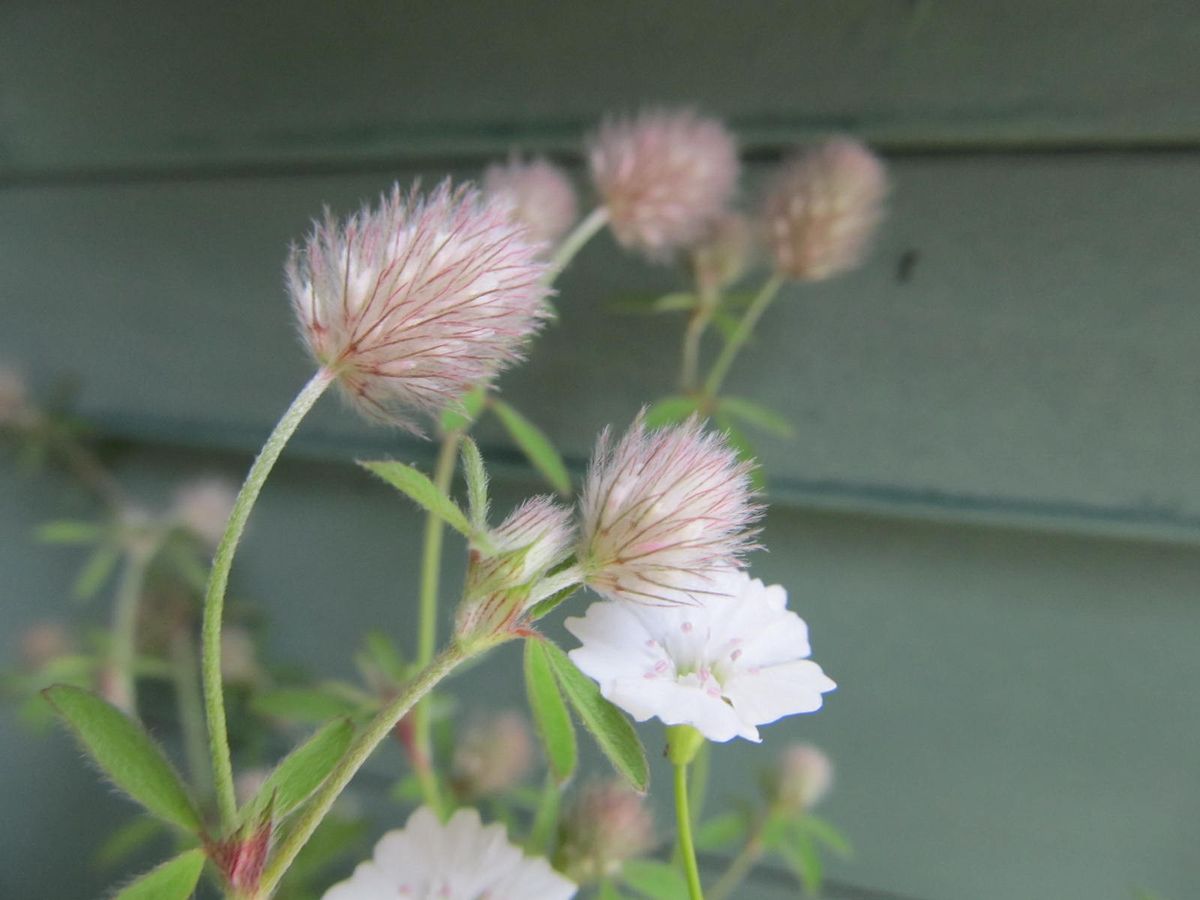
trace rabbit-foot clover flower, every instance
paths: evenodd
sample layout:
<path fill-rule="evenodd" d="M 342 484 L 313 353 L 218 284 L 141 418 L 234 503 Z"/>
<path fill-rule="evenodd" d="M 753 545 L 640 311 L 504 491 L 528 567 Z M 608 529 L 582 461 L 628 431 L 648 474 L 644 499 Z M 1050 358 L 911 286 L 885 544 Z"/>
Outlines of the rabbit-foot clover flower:
<path fill-rule="evenodd" d="M 881 161 L 862 143 L 847 137 L 832 137 L 785 163 L 766 195 L 763 213 L 767 240 L 777 269 L 784 276 L 803 281 L 824 280 L 855 268 L 862 260 L 883 213 L 883 203 L 888 191 L 887 175 Z"/>
<path fill-rule="evenodd" d="M 602 695 L 641 722 L 656 717 L 667 725 L 690 725 L 711 741 L 724 742 L 738 736 L 759 742 L 758 726 L 791 715 L 816 711 L 822 706 L 822 694 L 837 687 L 811 659 L 806 622 L 786 607 L 787 593 L 780 585 L 767 586 L 739 571 L 730 570 L 721 577 L 723 596 L 700 596 L 694 605 L 655 606 L 601 601 L 591 605 L 582 618 L 568 618 L 564 625 L 582 644 L 568 655 L 581 670 L 599 684 Z"/>
<path fill-rule="evenodd" d="M 551 571 L 570 556 L 576 538 L 571 512 L 546 495 L 528 499 L 502 523 L 487 533 L 487 540 L 471 547 L 463 599 L 458 612 L 457 633 L 461 639 L 484 638 L 512 632 L 520 624 L 522 615 L 542 599 L 579 580 L 575 568 L 551 575 Z"/>
<path fill-rule="evenodd" d="M 729 211 L 711 223 L 700 240 L 691 250 L 692 267 L 698 285 L 702 293 L 718 292 L 737 281 L 746 271 L 754 251 L 753 230 L 747 218 L 740 213 Z"/>
<path fill-rule="evenodd" d="M 513 219 L 527 228 L 532 239 L 547 245 L 557 242 L 577 219 L 577 200 L 575 190 L 566 174 L 559 167 L 540 157 L 527 161 L 514 156 L 505 164 L 493 164 L 485 170 L 483 178 L 483 192 L 489 200 L 507 206 Z"/>
<path fill-rule="evenodd" d="M 584 583 L 608 599 L 653 603 L 692 603 L 723 591 L 727 581 L 717 577 L 732 567 L 740 566 L 742 555 L 754 548 L 752 524 L 761 516 L 761 507 L 754 503 L 750 480 L 751 465 L 740 459 L 721 434 L 706 431 L 695 417 L 679 427 L 648 431 L 640 414 L 624 437 L 613 446 L 607 429 L 599 438 L 581 496 L 582 533 L 579 554 Z"/>
<path fill-rule="evenodd" d="M 531 239 L 523 226 L 512 221 L 507 204 L 486 202 L 472 186 L 451 187 L 447 180 L 425 198 L 414 191 L 405 196 L 397 184 L 375 209 L 366 207 L 340 224 L 329 215 L 315 226 L 304 247 L 294 249 L 287 265 L 287 284 L 303 336 L 314 359 L 336 376 L 344 395 L 367 417 L 417 431 L 410 414 L 414 411 L 436 414 L 522 356 L 522 346 L 549 314 L 542 245 Z"/>
<path fill-rule="evenodd" d="M 588 161 L 593 182 L 605 208 L 613 233 L 620 243 L 658 261 L 701 238 L 709 224 L 723 212 L 735 192 L 740 166 L 735 140 L 721 122 L 687 111 L 646 111 L 636 116 L 606 120 L 588 143 Z"/>
<path fill-rule="evenodd" d="M 655 843 L 653 816 L 645 799 L 622 782 L 613 780 L 586 785 L 564 816 L 562 854 L 564 871 L 579 883 L 591 882 L 616 875 L 625 861 L 636 858 L 653 850 Z"/>
<path fill-rule="evenodd" d="M 458 795 L 472 798 L 497 794 L 514 787 L 529 773 L 534 761 L 534 746 L 527 721 L 518 713 L 508 710 L 468 728 L 454 750 L 452 782 Z"/>
<path fill-rule="evenodd" d="M 414 811 L 404 828 L 387 832 L 376 844 L 372 860 L 361 863 L 350 878 L 332 887 L 324 895 L 324 900 L 477 900 L 484 898 L 532 898 L 539 900 L 568 900 L 576 894 L 576 885 L 553 870 L 543 858 L 528 858 L 509 841 L 502 825 L 483 826 L 477 811 L 467 808 L 459 809 L 444 826 L 427 806 Z"/>

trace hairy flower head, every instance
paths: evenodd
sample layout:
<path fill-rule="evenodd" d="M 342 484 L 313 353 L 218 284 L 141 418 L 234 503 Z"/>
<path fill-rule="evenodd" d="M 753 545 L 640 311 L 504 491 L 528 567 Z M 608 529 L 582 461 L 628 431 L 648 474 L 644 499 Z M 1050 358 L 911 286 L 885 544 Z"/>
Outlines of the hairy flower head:
<path fill-rule="evenodd" d="M 541 245 L 529 238 L 525 228 L 512 221 L 507 205 L 485 202 L 472 186 L 451 187 L 447 180 L 425 198 L 414 191 L 405 196 L 397 185 L 374 209 L 366 207 L 340 224 L 329 216 L 315 227 L 304 246 L 294 249 L 287 266 L 288 286 L 304 339 L 316 361 L 332 371 L 352 404 L 370 418 L 416 430 L 410 412 L 439 413 L 477 384 L 490 380 L 504 366 L 520 358 L 524 342 L 549 314 Z"/>
<path fill-rule="evenodd" d="M 562 853 L 564 870 L 578 883 L 590 882 L 617 875 L 624 862 L 650 852 L 655 844 L 653 816 L 646 799 L 617 779 L 588 784 L 578 794 L 564 815 Z"/>
<path fill-rule="evenodd" d="M 696 280 L 702 291 L 716 292 L 734 283 L 745 273 L 753 252 L 753 230 L 745 216 L 737 212 L 729 211 L 711 223 L 700 240 L 691 250 L 692 265 Z"/>
<path fill-rule="evenodd" d="M 881 161 L 864 145 L 848 137 L 832 137 L 792 159 L 781 168 L 766 196 L 763 212 L 767 238 L 777 270 L 785 276 L 804 281 L 822 280 L 852 269 L 860 264 L 883 213 L 883 203 L 888 190 L 887 176 Z"/>
<path fill-rule="evenodd" d="M 690 245 L 702 236 L 706 227 L 723 212 L 736 187 L 740 165 L 734 139 L 721 122 L 686 111 L 646 111 L 636 116 L 606 120 L 588 142 L 588 158 L 592 179 L 606 209 L 616 240 L 655 259 L 667 258 L 673 250 Z"/>
<path fill-rule="evenodd" d="M 361 863 L 350 878 L 328 889 L 322 900 L 482 900 L 486 898 L 527 898 L 541 900 L 570 900 L 576 893 L 576 885 L 554 871 L 544 859 L 527 857 L 509 841 L 502 825 L 483 826 L 478 811 L 462 807 L 443 825 L 429 808 L 423 806 L 411 815 L 405 827 L 387 832 L 376 844 L 372 860 Z"/>
<path fill-rule="evenodd" d="M 579 556 L 584 572 L 584 583 L 607 598 L 656 603 L 686 603 L 722 588 L 718 575 L 741 564 L 742 555 L 754 548 L 752 524 L 761 516 L 761 507 L 754 503 L 750 482 L 751 464 L 740 460 L 721 434 L 705 430 L 696 418 L 676 427 L 648 431 L 640 414 L 624 437 L 614 445 L 606 429 L 597 444 L 581 498 L 582 532 Z"/>
<path fill-rule="evenodd" d="M 691 725 L 711 741 L 724 742 L 736 737 L 760 741 L 758 726 L 791 715 L 819 710 L 823 695 L 837 686 L 809 659 L 810 649 L 806 622 L 786 608 L 787 594 L 780 585 L 767 586 L 740 571 L 726 570 L 720 589 L 690 605 L 656 606 L 605 601 L 591 604 L 582 618 L 568 618 L 564 625 L 582 644 L 568 654 L 580 670 L 597 682 L 603 696 L 641 722 L 656 717 L 667 725 Z"/>
<path fill-rule="evenodd" d="M 505 164 L 493 164 L 486 169 L 483 179 L 483 192 L 490 200 L 507 206 L 513 219 L 527 228 L 532 239 L 549 245 L 561 238 L 577 217 L 577 200 L 575 190 L 565 172 L 544 158 L 536 158 L 526 161 L 514 156 Z"/>
<path fill-rule="evenodd" d="M 528 724 L 522 715 L 513 711 L 506 711 L 470 726 L 456 745 L 454 752 L 452 782 L 458 794 L 470 798 L 493 795 L 513 788 L 528 774 L 533 764 L 534 747 Z"/>

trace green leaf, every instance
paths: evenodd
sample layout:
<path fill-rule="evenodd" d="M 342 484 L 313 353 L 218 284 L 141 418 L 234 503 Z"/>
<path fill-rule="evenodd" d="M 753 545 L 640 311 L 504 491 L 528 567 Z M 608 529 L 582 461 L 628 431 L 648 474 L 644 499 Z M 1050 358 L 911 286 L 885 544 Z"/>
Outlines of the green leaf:
<path fill-rule="evenodd" d="M 613 883 L 609 880 L 605 880 L 599 887 L 597 895 L 597 900 L 622 900 L 622 896 Z"/>
<path fill-rule="evenodd" d="M 592 734 L 599 746 L 619 773 L 629 780 L 633 787 L 640 792 L 645 792 L 649 782 L 649 773 L 644 749 L 628 719 L 618 708 L 602 697 L 596 684 L 579 670 L 562 650 L 549 641 L 542 641 L 546 657 L 568 701 L 584 725 Z"/>
<path fill-rule="evenodd" d="M 651 428 L 660 428 L 665 426 L 677 424 L 686 420 L 697 411 L 697 398 L 693 396 L 676 395 L 668 397 L 658 401 L 647 410 L 645 417 L 645 424 Z"/>
<path fill-rule="evenodd" d="M 165 828 L 160 821 L 151 817 L 139 815 L 110 833 L 97 850 L 94 858 L 97 865 L 103 868 L 111 868 L 123 861 L 146 844 L 165 833 Z"/>
<path fill-rule="evenodd" d="M 35 537 L 39 542 L 58 544 L 86 544 L 93 543 L 101 539 L 107 532 L 109 528 L 91 522 L 76 520 L 62 520 L 44 523 L 35 530 Z"/>
<path fill-rule="evenodd" d="M 732 845 L 742 839 L 746 830 L 746 819 L 742 814 L 735 812 L 727 812 L 707 820 L 697 828 L 694 838 L 695 845 L 698 850 L 713 851 Z"/>
<path fill-rule="evenodd" d="M 622 877 L 626 885 L 651 900 L 687 900 L 689 895 L 686 880 L 677 868 L 667 863 L 649 860 L 630 860 L 623 864 L 621 871 Z"/>
<path fill-rule="evenodd" d="M 110 545 L 101 545 L 91 555 L 78 576 L 72 588 L 73 598 L 79 601 L 91 600 L 109 578 L 120 559 L 120 550 Z"/>
<path fill-rule="evenodd" d="M 468 508 L 471 524 L 478 530 L 486 530 L 489 504 L 488 495 L 488 477 L 480 451 L 474 441 L 465 435 L 462 439 L 462 458 L 464 474 L 468 490 Z"/>
<path fill-rule="evenodd" d="M 124 888 L 116 896 L 113 900 L 188 900 L 192 895 L 202 873 L 206 858 L 202 849 L 196 848 L 185 852 L 152 870 Z"/>
<path fill-rule="evenodd" d="M 720 411 L 745 422 L 763 431 L 785 438 L 794 437 L 794 428 L 782 415 L 764 406 L 743 398 L 725 397 L 720 400 L 719 407 Z"/>
<path fill-rule="evenodd" d="M 259 714 L 300 723 L 322 723 L 339 716 L 352 715 L 361 711 L 358 705 L 349 700 L 318 688 L 281 688 L 256 694 L 251 701 L 252 708 Z"/>
<path fill-rule="evenodd" d="M 539 736 L 542 742 L 550 769 L 560 785 L 572 776 L 577 764 L 577 746 L 574 728 L 547 655 L 544 641 L 537 639 L 526 639 L 524 651 L 524 670 L 528 700 Z"/>
<path fill-rule="evenodd" d="M 689 292 L 675 292 L 662 295 L 629 295 L 609 301 L 605 306 L 611 311 L 628 314 L 647 315 L 687 311 L 695 308 L 699 304 L 698 296 Z"/>
<path fill-rule="evenodd" d="M 401 463 L 388 461 L 359 462 L 365 468 L 405 494 L 422 508 L 436 516 L 468 538 L 476 537 L 476 533 L 459 507 L 426 476 L 415 468 Z"/>
<path fill-rule="evenodd" d="M 403 682 L 407 679 L 408 675 L 402 654 L 388 635 L 379 630 L 372 630 L 366 635 L 364 654 L 366 661 L 397 683 Z"/>
<path fill-rule="evenodd" d="M 807 892 L 814 895 L 819 894 L 823 873 L 823 865 L 815 845 L 805 837 L 799 840 L 782 842 L 776 850 L 798 877 Z"/>
<path fill-rule="evenodd" d="M 92 693 L 81 688 L 59 684 L 46 689 L 44 695 L 74 732 L 105 774 L 123 791 L 153 814 L 190 831 L 198 831 L 202 827 L 200 817 L 181 780 L 161 750 L 141 727 L 113 706 Z"/>
<path fill-rule="evenodd" d="M 486 385 L 481 385 L 474 388 L 462 396 L 457 403 L 448 407 L 442 412 L 440 425 L 443 433 L 448 433 L 467 429 L 478 417 L 487 402 L 488 389 Z"/>
<path fill-rule="evenodd" d="M 508 432 L 529 460 L 555 490 L 562 495 L 569 495 L 571 491 L 571 480 L 561 456 L 546 435 L 532 423 L 508 404 L 496 398 L 493 402 L 493 408 Z"/>
<path fill-rule="evenodd" d="M 798 821 L 796 826 L 798 830 L 806 832 L 816 840 L 844 858 L 850 857 L 853 852 L 851 845 L 845 836 L 831 824 L 822 819 L 812 815 L 808 815 Z"/>
<path fill-rule="evenodd" d="M 250 821 L 270 805 L 275 821 L 279 821 L 307 799 L 323 782 L 344 754 L 353 736 L 354 729 L 349 719 L 341 719 L 330 723 L 318 731 L 284 758 L 266 779 L 256 796 L 243 811 L 243 821 Z"/>
<path fill-rule="evenodd" d="M 766 487 L 765 475 L 761 466 L 758 462 L 755 451 L 745 434 L 732 423 L 727 416 L 719 414 L 715 417 L 715 424 L 724 434 L 731 447 L 736 451 L 739 458 L 752 464 L 750 475 L 750 484 L 753 489 L 760 492 L 765 491 Z"/>

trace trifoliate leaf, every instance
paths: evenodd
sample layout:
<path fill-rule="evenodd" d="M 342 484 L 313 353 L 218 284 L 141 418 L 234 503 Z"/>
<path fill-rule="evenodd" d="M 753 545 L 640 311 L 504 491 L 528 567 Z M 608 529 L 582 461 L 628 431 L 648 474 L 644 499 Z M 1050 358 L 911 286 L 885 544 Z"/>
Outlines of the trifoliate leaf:
<path fill-rule="evenodd" d="M 721 412 L 742 421 L 763 431 L 785 438 L 792 437 L 795 429 L 782 415 L 762 405 L 743 398 L 723 397 L 718 404 Z"/>
<path fill-rule="evenodd" d="M 270 805 L 275 822 L 282 819 L 303 802 L 320 786 L 344 754 L 353 736 L 354 728 L 348 719 L 341 719 L 330 723 L 318 731 L 284 758 L 266 779 L 255 797 L 247 806 L 242 815 L 243 821 L 251 821 Z"/>
<path fill-rule="evenodd" d="M 546 435 L 536 426 L 508 404 L 496 399 L 493 403 L 493 409 L 510 435 L 529 460 L 555 490 L 562 495 L 569 495 L 571 491 L 570 477 L 560 454 Z"/>
<path fill-rule="evenodd" d="M 476 532 L 460 508 L 425 475 L 412 467 L 396 461 L 359 462 L 365 468 L 405 494 L 422 508 L 436 516 L 468 538 L 476 537 Z"/>
<path fill-rule="evenodd" d="M 538 734 L 541 739 L 551 771 L 560 784 L 570 778 L 577 766 L 577 746 L 574 728 L 547 655 L 544 641 L 537 639 L 527 639 L 524 650 L 524 670 L 528 700 Z"/>
<path fill-rule="evenodd" d="M 659 428 L 680 423 L 688 419 L 698 409 L 698 399 L 693 396 L 678 395 L 665 398 L 654 403 L 647 411 L 645 417 L 646 426 L 652 428 Z"/>

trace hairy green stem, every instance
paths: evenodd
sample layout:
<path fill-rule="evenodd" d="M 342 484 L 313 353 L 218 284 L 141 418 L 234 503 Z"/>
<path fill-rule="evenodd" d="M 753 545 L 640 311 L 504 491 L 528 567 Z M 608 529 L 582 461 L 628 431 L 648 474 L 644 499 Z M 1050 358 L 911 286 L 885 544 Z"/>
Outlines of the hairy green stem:
<path fill-rule="evenodd" d="M 112 699 L 133 717 L 137 719 L 136 658 L 136 643 L 139 608 L 148 565 L 152 554 L 145 549 L 131 549 L 127 555 L 117 590 L 113 614 L 110 660 Z"/>
<path fill-rule="evenodd" d="M 303 388 L 281 418 L 256 458 L 238 495 L 213 561 L 205 596 L 202 630 L 202 674 L 206 718 L 215 789 L 223 827 L 228 828 L 234 824 L 237 809 L 227 731 L 220 660 L 221 650 L 220 642 L 225 595 L 234 555 L 252 509 L 267 478 L 284 447 L 304 417 L 333 381 L 335 373 L 322 366 Z"/>
<path fill-rule="evenodd" d="M 302 809 L 273 853 L 264 871 L 257 891 L 252 895 L 255 900 L 265 900 L 271 896 L 289 867 L 345 788 L 379 744 L 392 732 L 396 725 L 432 688 L 472 654 L 455 643 L 448 647 L 402 689 L 400 693 L 374 717 L 352 743 L 315 795 Z"/>
<path fill-rule="evenodd" d="M 783 283 L 783 278 L 777 274 L 767 280 L 746 311 L 734 332 L 726 343 L 710 371 L 703 388 L 710 399 L 716 397 L 735 358 L 752 333 L 757 323 L 777 294 Z"/>
<path fill-rule="evenodd" d="M 426 517 L 419 600 L 418 642 L 416 664 L 423 669 L 432 661 L 436 649 L 439 593 L 444 533 L 444 523 L 440 517 L 430 513 Z M 424 699 L 413 709 L 413 735 L 411 761 L 425 801 L 440 818 L 446 809 L 433 760 L 431 709 L 428 699 Z M 434 471 L 434 484 L 443 495 L 448 493 L 453 477 L 463 430 L 454 430 L 443 436 Z"/>
<path fill-rule="evenodd" d="M 546 281 L 551 284 L 578 253 L 608 222 L 608 212 L 606 207 L 601 206 L 596 208 L 577 225 L 564 239 L 551 258 L 550 267 L 546 276 Z"/>
<path fill-rule="evenodd" d="M 699 387 L 699 364 L 702 339 L 707 330 L 720 303 L 720 292 L 697 286 L 697 305 L 690 318 L 684 332 L 681 359 L 680 386 L 684 393 L 693 393 Z"/>
<path fill-rule="evenodd" d="M 682 859 L 691 900 L 704 900 L 692 833 L 693 827 L 689 807 L 687 775 L 688 764 L 676 762 L 674 768 L 675 806 L 680 854 Z"/>

